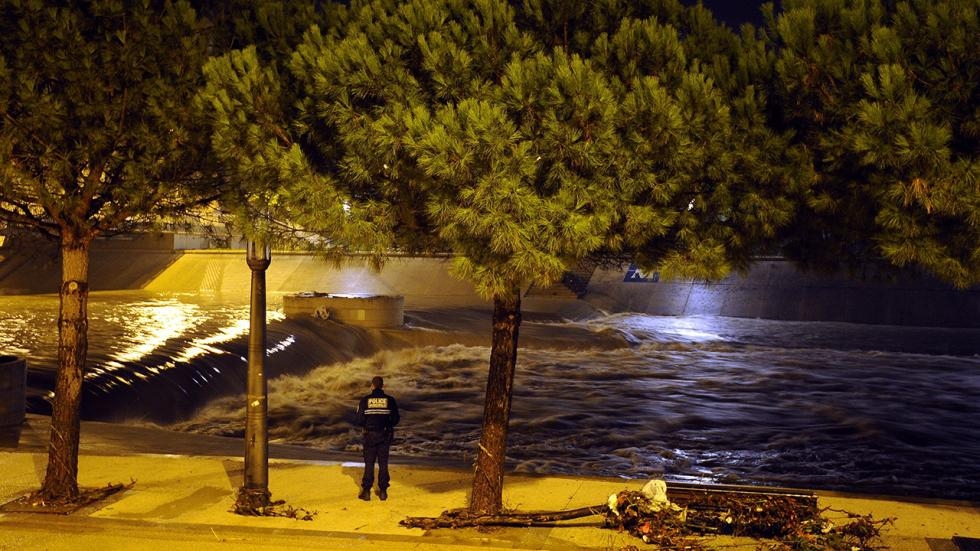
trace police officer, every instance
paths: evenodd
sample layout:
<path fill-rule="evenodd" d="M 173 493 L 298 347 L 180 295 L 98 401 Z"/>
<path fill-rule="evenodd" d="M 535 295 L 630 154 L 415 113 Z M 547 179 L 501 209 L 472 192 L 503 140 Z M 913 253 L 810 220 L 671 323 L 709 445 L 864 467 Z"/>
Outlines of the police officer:
<path fill-rule="evenodd" d="M 387 490 L 390 479 L 388 468 L 389 448 L 394 436 L 394 426 L 398 424 L 400 418 L 396 400 L 383 392 L 383 377 L 375 376 L 371 382 L 371 393 L 360 400 L 356 414 L 356 424 L 363 428 L 363 445 L 364 469 L 361 491 L 358 498 L 369 502 L 374 479 L 374 463 L 378 462 L 378 496 L 383 501 L 387 499 Z"/>

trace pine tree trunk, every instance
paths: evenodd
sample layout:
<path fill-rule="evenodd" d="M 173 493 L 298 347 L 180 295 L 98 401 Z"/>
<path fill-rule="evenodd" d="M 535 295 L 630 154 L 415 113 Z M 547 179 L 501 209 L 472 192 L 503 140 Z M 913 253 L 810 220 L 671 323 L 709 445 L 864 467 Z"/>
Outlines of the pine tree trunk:
<path fill-rule="evenodd" d="M 87 353 L 87 336 L 88 322 L 87 311 L 89 254 L 90 238 L 76 235 L 66 231 L 63 235 L 61 245 L 62 267 L 62 282 L 60 291 L 58 367 L 52 411 L 47 470 L 40 494 L 47 501 L 75 502 L 79 496 L 77 477 L 80 434 L 80 411 L 83 376 L 83 368 Z"/>
<path fill-rule="evenodd" d="M 489 372 L 485 398 L 483 424 L 470 502 L 469 511 L 474 514 L 491 515 L 499 513 L 502 507 L 503 478 L 509 421 L 517 356 L 518 334 L 521 319 L 519 290 L 515 290 L 509 297 L 494 296 L 492 341 Z"/>

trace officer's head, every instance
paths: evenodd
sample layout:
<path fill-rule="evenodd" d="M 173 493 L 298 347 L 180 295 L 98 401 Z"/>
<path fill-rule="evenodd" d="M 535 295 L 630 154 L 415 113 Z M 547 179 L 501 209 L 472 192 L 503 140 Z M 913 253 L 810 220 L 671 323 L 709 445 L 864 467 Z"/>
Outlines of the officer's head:
<path fill-rule="evenodd" d="M 380 389 L 383 388 L 384 382 L 382 377 L 380 376 L 376 376 L 372 378 L 371 384 L 372 388 L 376 389 Z"/>

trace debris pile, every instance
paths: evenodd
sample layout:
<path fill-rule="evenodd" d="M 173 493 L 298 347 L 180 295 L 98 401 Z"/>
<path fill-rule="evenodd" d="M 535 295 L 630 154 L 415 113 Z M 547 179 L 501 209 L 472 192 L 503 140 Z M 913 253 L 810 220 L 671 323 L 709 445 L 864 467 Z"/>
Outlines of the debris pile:
<path fill-rule="evenodd" d="M 239 515 L 248 516 L 283 517 L 306 521 L 312 521 L 318 512 L 311 511 L 301 508 L 297 508 L 287 504 L 284 500 L 271 501 L 268 505 L 258 506 L 249 506 L 236 503 L 232 512 Z"/>
<path fill-rule="evenodd" d="M 843 511 L 819 510 L 815 495 L 703 489 L 679 491 L 672 501 L 666 499 L 666 486 L 663 481 L 653 480 L 640 491 L 626 490 L 610 496 L 603 523 L 604 527 L 628 532 L 646 542 L 667 549 L 702 549 L 700 537 L 718 535 L 773 540 L 790 549 L 829 549 L 849 551 L 871 549 L 884 526 L 893 523 L 893 518 L 876 521 L 869 516 L 854 515 Z M 827 511 L 842 514 L 836 521 L 822 516 Z"/>
<path fill-rule="evenodd" d="M 316 512 L 290 506 L 283 500 L 272 501 L 269 491 L 264 488 L 248 488 L 242 487 L 239 491 L 232 513 L 247 516 L 284 517 L 300 520 L 310 521 L 314 519 Z"/>
<path fill-rule="evenodd" d="M 474 527 L 561 526 L 561 521 L 590 516 L 602 516 L 601 527 L 626 532 L 663 549 L 681 549 L 693 551 L 705 549 L 705 537 L 718 536 L 743 537 L 771 541 L 770 549 L 861 551 L 874 549 L 883 528 L 895 519 L 874 520 L 870 515 L 863 516 L 836 510 L 818 508 L 816 495 L 757 488 L 716 488 L 708 487 L 672 488 L 670 500 L 667 495 L 667 484 L 661 479 L 650 480 L 640 491 L 626 490 L 610 495 L 606 503 L 565 511 L 523 513 L 509 512 L 492 515 L 478 515 L 463 509 L 446 511 L 439 517 L 410 517 L 400 522 L 402 526 L 428 529 Z M 621 551 L 637 551 L 637 547 L 629 546 Z M 826 513 L 837 514 L 834 518 L 827 517 Z"/>
<path fill-rule="evenodd" d="M 89 506 L 97 504 L 106 500 L 118 493 L 131 488 L 135 485 L 135 479 L 128 484 L 111 483 L 103 487 L 90 488 L 86 487 L 78 487 L 79 494 L 76 498 L 46 499 L 40 490 L 27 494 L 0 506 L 0 512 L 19 512 L 65 514 L 70 514 Z"/>

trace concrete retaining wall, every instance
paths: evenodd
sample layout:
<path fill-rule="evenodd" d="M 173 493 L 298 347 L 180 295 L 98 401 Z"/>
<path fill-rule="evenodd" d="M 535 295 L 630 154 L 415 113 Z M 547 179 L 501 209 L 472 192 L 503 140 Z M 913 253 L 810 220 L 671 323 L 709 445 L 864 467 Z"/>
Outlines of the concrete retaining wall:
<path fill-rule="evenodd" d="M 836 321 L 871 324 L 952 327 L 980 327 L 980 289 L 957 290 L 932 279 L 908 276 L 891 281 L 882 281 L 871 274 L 865 278 L 823 275 L 799 272 L 792 263 L 780 260 L 758 261 L 746 275 L 734 275 L 716 283 L 662 280 L 655 274 L 645 274 L 629 269 L 596 271 L 591 278 L 585 300 L 602 310 L 615 312 L 632 311 L 660 315 L 707 315 L 805 321 Z"/>
<path fill-rule="evenodd" d="M 95 241 L 90 252 L 89 275 L 90 290 L 94 291 L 142 288 L 181 255 L 174 248 L 174 236 L 166 234 L 153 234 L 137 239 L 127 239 L 123 237 Z M 27 242 L 12 243 L 0 251 L 0 294 L 39 294 L 58 293 L 61 281 L 61 268 L 60 251 L 55 243 L 37 238 Z"/>
<path fill-rule="evenodd" d="M 826 276 L 798 272 L 790 261 L 761 260 L 747 273 L 709 284 L 689 281 L 663 281 L 654 274 L 644 274 L 628 269 L 599 269 L 590 277 L 583 300 L 566 297 L 526 296 L 523 307 L 529 312 L 538 311 L 578 317 L 593 307 L 608 312 L 634 311 L 658 315 L 709 315 L 807 321 L 830 321 L 911 326 L 980 327 L 980 289 L 959 291 L 934 280 L 910 276 L 893 281 L 882 281 L 872 275 L 864 277 Z M 336 295 L 403 296 L 405 309 L 470 307 L 491 308 L 490 302 L 477 295 L 472 284 L 450 276 L 450 257 L 396 257 L 389 259 L 382 270 L 376 272 L 365 258 L 352 258 L 340 266 L 308 254 L 274 252 L 266 277 L 271 308 L 281 296 L 306 292 Z M 239 298 L 248 297 L 251 275 L 241 250 L 166 251 L 101 249 L 92 251 L 91 290 L 144 288 L 151 291 L 206 294 Z M 56 259 L 19 252 L 0 260 L 0 294 L 32 294 L 57 292 L 60 269 Z"/>
<path fill-rule="evenodd" d="M 485 306 L 489 303 L 477 295 L 472 284 L 455 278 L 449 272 L 451 259 L 443 257 L 395 257 L 388 260 L 380 271 L 375 270 L 365 258 L 352 258 L 340 266 L 312 255 L 273 251 L 271 263 L 266 273 L 266 290 L 273 296 L 303 293 L 316 293 L 334 295 L 352 295 L 403 296 L 405 308 L 433 308 L 440 307 Z M 187 292 L 223 295 L 249 296 L 251 274 L 246 264 L 243 251 L 187 251 L 144 287 L 148 290 L 166 292 Z"/>

